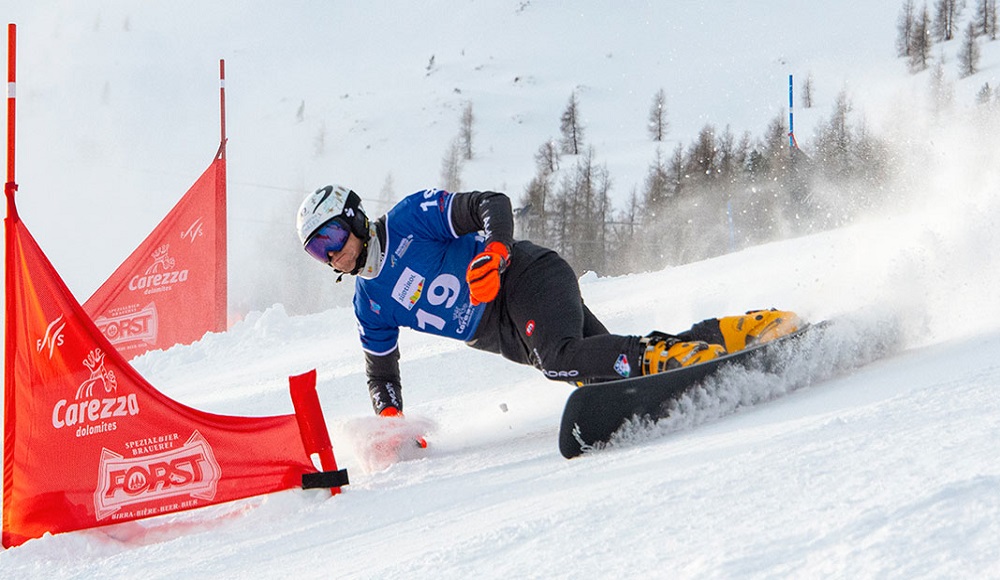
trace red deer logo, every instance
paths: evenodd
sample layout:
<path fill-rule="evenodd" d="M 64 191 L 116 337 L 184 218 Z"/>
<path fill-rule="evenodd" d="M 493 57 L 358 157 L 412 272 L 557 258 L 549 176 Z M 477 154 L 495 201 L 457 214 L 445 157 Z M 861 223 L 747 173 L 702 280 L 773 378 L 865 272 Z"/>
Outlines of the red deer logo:
<path fill-rule="evenodd" d="M 104 393 L 110 393 L 117 390 L 117 381 L 113 371 L 105 368 L 105 355 L 99 347 L 89 353 L 83 364 L 90 370 L 91 376 L 80 385 L 76 394 L 76 399 L 87 398 L 93 397 L 94 386 L 98 384 L 103 385 Z"/>
<path fill-rule="evenodd" d="M 164 271 L 173 269 L 175 265 L 175 260 L 168 256 L 169 244 L 164 244 L 152 253 L 153 263 L 146 269 L 145 273 L 146 275 L 158 273 L 161 267 Z"/>

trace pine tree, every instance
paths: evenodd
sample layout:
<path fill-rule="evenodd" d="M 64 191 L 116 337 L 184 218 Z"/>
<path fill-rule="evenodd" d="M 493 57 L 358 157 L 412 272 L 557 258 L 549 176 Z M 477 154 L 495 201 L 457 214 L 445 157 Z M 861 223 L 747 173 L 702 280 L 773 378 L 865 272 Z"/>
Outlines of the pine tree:
<path fill-rule="evenodd" d="M 666 136 L 669 126 L 667 119 L 666 97 L 663 89 L 660 89 L 655 95 L 649 114 L 648 125 L 649 134 L 653 141 L 662 142 Z"/>
<path fill-rule="evenodd" d="M 965 4 L 964 0 L 937 0 L 935 4 L 935 17 L 932 30 L 938 41 L 948 41 L 953 40 L 959 28 L 959 16 Z"/>
<path fill-rule="evenodd" d="M 661 149 L 658 147 L 656 151 L 656 156 L 654 162 L 649 166 L 645 180 L 643 195 L 644 204 L 647 210 L 655 214 L 659 212 L 666 200 L 673 192 L 669 171 L 664 158 L 663 158 Z"/>
<path fill-rule="evenodd" d="M 977 27 L 975 23 L 970 21 L 967 26 L 965 32 L 962 45 L 958 54 L 958 59 L 960 70 L 960 76 L 965 77 L 973 75 L 977 72 L 981 54 L 977 38 Z"/>
<path fill-rule="evenodd" d="M 932 68 L 929 82 L 930 86 L 931 100 L 934 113 L 937 114 L 949 108 L 953 101 L 953 88 L 946 78 L 943 61 L 943 58 L 937 60 Z"/>
<path fill-rule="evenodd" d="M 738 172 L 739 162 L 736 149 L 735 138 L 729 125 L 727 125 L 722 134 L 717 140 L 717 166 L 718 180 L 726 184 L 734 183 Z"/>
<path fill-rule="evenodd" d="M 559 153 L 553 141 L 549 140 L 540 146 L 535 155 L 536 172 L 521 199 L 522 211 L 521 218 L 522 224 L 522 237 L 544 245 L 550 243 L 552 236 L 549 207 L 549 199 L 552 188 L 552 176 L 558 169 Z"/>
<path fill-rule="evenodd" d="M 977 0 L 977 3 L 973 20 L 976 24 L 979 30 L 979 34 L 985 35 L 989 35 L 989 19 L 987 5 L 988 7 L 988 0 Z"/>
<path fill-rule="evenodd" d="M 736 173 L 741 179 L 745 178 L 748 170 L 750 157 L 753 146 L 753 136 L 749 131 L 745 131 L 742 136 L 736 148 L 734 161 L 736 166 Z"/>
<path fill-rule="evenodd" d="M 685 163 L 682 146 L 679 142 L 673 152 L 668 168 L 668 173 L 670 177 L 670 186 L 674 196 L 679 195 L 682 191 L 685 178 Z"/>
<path fill-rule="evenodd" d="M 572 171 L 566 174 L 556 195 L 556 203 L 558 215 L 554 216 L 557 248 L 579 274 L 587 270 L 601 271 L 605 257 L 605 229 L 610 206 L 609 200 L 610 180 L 606 168 L 594 166 L 594 148 L 590 148 L 578 160 Z"/>
<path fill-rule="evenodd" d="M 1000 28 L 1000 23 L 998 23 L 998 9 L 997 0 L 986 0 L 987 4 L 986 11 L 988 15 L 987 33 L 991 40 L 997 40 L 998 32 L 998 28 Z"/>
<path fill-rule="evenodd" d="M 853 145 L 852 154 L 855 179 L 859 180 L 864 187 L 854 189 L 854 207 L 858 209 L 868 208 L 876 201 L 872 196 L 886 180 L 888 176 L 890 151 L 886 143 L 872 134 L 867 124 L 862 120 L 855 125 L 853 132 Z"/>
<path fill-rule="evenodd" d="M 561 117 L 560 129 L 562 137 L 560 144 L 562 153 L 576 155 L 580 153 L 583 145 L 583 128 L 579 110 L 579 103 L 575 91 L 571 96 L 566 108 Z"/>
<path fill-rule="evenodd" d="M 454 192 L 461 190 L 462 185 L 461 178 L 461 173 L 463 166 L 462 149 L 460 141 L 456 138 L 451 143 L 442 161 L 441 180 L 443 187 L 448 191 Z"/>
<path fill-rule="evenodd" d="M 803 83 L 801 101 L 802 107 L 808 109 L 813 107 L 813 82 L 812 75 L 809 73 Z"/>
<path fill-rule="evenodd" d="M 686 173 L 693 182 L 702 182 L 712 180 L 717 176 L 717 149 L 714 126 L 706 125 L 701 130 L 695 140 L 691 145 L 687 157 Z"/>
<path fill-rule="evenodd" d="M 916 22 L 916 16 L 914 0 L 905 0 L 901 10 L 897 25 L 897 38 L 896 43 L 897 51 L 897 55 L 901 57 L 908 57 L 912 54 Z"/>
<path fill-rule="evenodd" d="M 643 236 L 637 234 L 638 222 L 642 206 L 635 188 L 633 187 L 630 194 L 626 208 L 622 213 L 617 224 L 613 226 L 615 250 L 622 258 L 609 263 L 607 271 L 609 275 L 620 275 L 635 271 L 643 266 L 643 254 L 637 247 L 641 242 Z"/>
<path fill-rule="evenodd" d="M 474 155 L 473 146 L 473 130 L 474 116 L 471 102 L 468 102 L 463 109 L 460 123 L 459 140 L 459 145 L 465 160 L 472 160 Z"/>
<path fill-rule="evenodd" d="M 789 129 L 786 121 L 787 115 L 786 111 L 781 111 L 772 118 L 765 130 L 762 147 L 768 160 L 769 175 L 773 178 L 783 178 L 788 169 L 788 155 L 787 146 Z"/>
<path fill-rule="evenodd" d="M 826 176 L 833 181 L 842 181 L 850 177 L 852 171 L 851 154 L 853 142 L 848 120 L 852 107 L 846 92 L 842 91 L 837 97 L 829 120 L 820 128 L 815 143 L 818 159 Z"/>
<path fill-rule="evenodd" d="M 609 251 L 607 234 L 609 225 L 613 218 L 610 196 L 612 181 L 606 165 L 601 165 L 594 170 L 593 209 L 593 213 L 590 218 L 592 241 L 588 244 L 589 248 L 588 255 L 590 262 L 586 267 L 598 273 L 606 271 Z"/>
<path fill-rule="evenodd" d="M 551 190 L 551 183 L 548 175 L 535 174 L 520 200 L 522 209 L 518 216 L 518 224 L 521 228 L 520 237 L 544 245 L 549 244 L 548 221 L 548 215 L 546 209 L 547 200 Z"/>
<path fill-rule="evenodd" d="M 996 40 L 998 27 L 997 20 L 998 13 L 997 4 L 997 0 L 977 0 L 976 12 L 973 20 L 976 24 L 979 34 L 987 36 L 992 40 Z"/>
<path fill-rule="evenodd" d="M 990 83 L 985 83 L 980 89 L 977 93 L 976 98 L 976 103 L 979 105 L 989 105 L 992 99 L 993 92 L 989 84 Z"/>
<path fill-rule="evenodd" d="M 933 45 L 933 40 L 930 33 L 930 16 L 926 4 L 915 20 L 911 42 L 909 60 L 910 70 L 913 72 L 919 72 L 927 69 L 930 58 L 930 52 Z"/>
<path fill-rule="evenodd" d="M 560 155 L 554 141 L 550 139 L 541 145 L 536 153 L 534 158 L 536 163 L 536 167 L 539 174 L 545 173 L 546 175 L 554 173 L 559 169 L 559 161 Z"/>

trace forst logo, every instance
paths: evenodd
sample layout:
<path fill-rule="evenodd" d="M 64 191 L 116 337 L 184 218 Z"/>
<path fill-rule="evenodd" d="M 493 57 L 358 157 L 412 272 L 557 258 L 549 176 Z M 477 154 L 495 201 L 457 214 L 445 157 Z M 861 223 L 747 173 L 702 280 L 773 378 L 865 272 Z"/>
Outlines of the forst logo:
<path fill-rule="evenodd" d="M 112 344 L 117 345 L 122 343 L 142 340 L 149 344 L 155 344 L 158 334 L 158 316 L 155 304 L 152 302 L 139 311 L 112 317 L 101 316 L 93 320 L 99 329 Z"/>
<path fill-rule="evenodd" d="M 113 516 L 115 520 L 152 515 L 164 511 L 170 511 L 187 506 L 176 503 L 162 503 L 167 500 L 175 500 L 184 497 L 211 501 L 215 497 L 218 483 L 222 474 L 211 447 L 199 432 L 195 431 L 182 446 L 159 453 L 127 459 L 107 449 L 103 449 L 100 462 L 98 487 L 94 495 L 95 509 L 98 520 Z M 126 507 L 144 504 L 146 508 L 136 512 L 118 513 Z"/>

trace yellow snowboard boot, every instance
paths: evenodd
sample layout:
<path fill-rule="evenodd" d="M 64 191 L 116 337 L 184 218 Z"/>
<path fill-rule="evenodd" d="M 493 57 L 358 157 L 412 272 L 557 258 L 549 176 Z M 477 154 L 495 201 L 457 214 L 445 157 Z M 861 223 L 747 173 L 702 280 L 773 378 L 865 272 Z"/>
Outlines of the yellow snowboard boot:
<path fill-rule="evenodd" d="M 766 310 L 750 311 L 746 315 L 724 317 L 719 319 L 719 328 L 724 340 L 726 351 L 735 352 L 751 346 L 768 342 L 796 331 L 802 326 L 802 322 L 793 311 Z"/>
<path fill-rule="evenodd" d="M 726 350 L 720 345 L 707 343 L 702 341 L 680 341 L 671 337 L 665 337 L 658 333 L 653 333 L 642 341 L 646 343 L 646 348 L 642 362 L 642 374 L 647 375 L 659 373 L 711 360 L 726 354 Z"/>

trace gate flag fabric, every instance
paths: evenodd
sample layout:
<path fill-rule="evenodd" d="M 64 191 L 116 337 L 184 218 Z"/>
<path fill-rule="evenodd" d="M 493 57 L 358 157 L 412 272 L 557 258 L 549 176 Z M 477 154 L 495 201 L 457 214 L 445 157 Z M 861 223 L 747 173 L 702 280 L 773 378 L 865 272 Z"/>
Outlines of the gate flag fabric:
<path fill-rule="evenodd" d="M 177 344 L 188 344 L 199 339 L 208 331 L 225 332 L 227 323 L 226 280 L 226 159 L 221 152 L 213 162 L 163 220 L 83 306 L 112 345 L 129 359 L 151 350 L 165 349 Z"/>
<path fill-rule="evenodd" d="M 56 533 L 142 518 L 301 486 L 302 474 L 318 472 L 305 449 L 295 414 L 264 417 L 240 417 L 211 414 L 187 407 L 163 395 L 138 374 L 102 333 L 73 296 L 18 216 L 9 190 L 6 224 L 6 350 L 4 396 L 4 442 L 2 546 L 11 547 L 48 532 Z M 167 235 L 187 234 L 163 243 L 161 269 L 146 275 L 146 290 L 192 281 L 194 252 L 181 252 L 177 246 L 197 246 L 207 235 L 190 237 L 198 225 L 188 217 L 167 218 Z M 162 276 L 187 268 L 186 282 L 162 283 Z M 158 302 L 171 291 L 142 293 L 137 294 Z M 193 190 L 215 180 L 211 168 Z"/>

